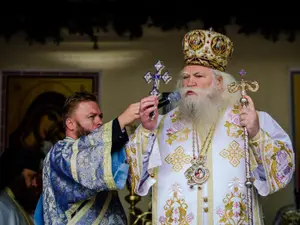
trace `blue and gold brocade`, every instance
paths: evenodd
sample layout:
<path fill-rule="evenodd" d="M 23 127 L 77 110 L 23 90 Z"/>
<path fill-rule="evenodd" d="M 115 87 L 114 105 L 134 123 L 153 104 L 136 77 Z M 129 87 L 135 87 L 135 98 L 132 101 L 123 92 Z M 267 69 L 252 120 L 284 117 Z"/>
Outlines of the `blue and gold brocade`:
<path fill-rule="evenodd" d="M 120 201 L 117 192 L 125 186 L 128 174 L 129 165 L 126 162 L 126 154 L 124 149 L 112 152 L 112 133 L 113 121 L 105 124 L 90 134 L 82 137 L 77 140 L 66 138 L 58 142 L 54 146 L 46 157 L 44 162 L 43 179 L 43 197 L 42 195 L 43 220 L 45 225 L 49 225 L 74 224 L 78 225 L 115 224 L 126 224 L 126 217 Z"/>

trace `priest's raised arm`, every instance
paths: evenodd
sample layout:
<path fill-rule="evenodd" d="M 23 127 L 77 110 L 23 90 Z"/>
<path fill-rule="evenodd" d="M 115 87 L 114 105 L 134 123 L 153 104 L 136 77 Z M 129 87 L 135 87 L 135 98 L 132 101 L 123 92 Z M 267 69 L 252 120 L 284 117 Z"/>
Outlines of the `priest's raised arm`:
<path fill-rule="evenodd" d="M 121 190 L 125 186 L 127 179 L 129 166 L 126 162 L 126 154 L 124 146 L 128 140 L 128 136 L 124 128 L 139 118 L 139 103 L 132 104 L 118 117 L 113 120 L 103 124 L 102 119 L 103 115 L 98 105 L 97 98 L 92 94 L 85 92 L 78 92 L 68 97 L 63 110 L 63 120 L 66 134 L 66 138 L 57 142 L 49 152 L 44 160 L 43 177 L 43 193 L 35 214 L 36 222 L 41 221 L 46 225 L 75 224 L 127 224 L 126 216 L 118 196 L 117 190 Z"/>

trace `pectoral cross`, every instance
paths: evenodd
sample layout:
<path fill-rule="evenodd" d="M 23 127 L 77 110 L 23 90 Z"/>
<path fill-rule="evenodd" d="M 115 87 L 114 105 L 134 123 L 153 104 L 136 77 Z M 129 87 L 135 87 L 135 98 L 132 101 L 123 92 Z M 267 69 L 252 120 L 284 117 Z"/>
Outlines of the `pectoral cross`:
<path fill-rule="evenodd" d="M 153 81 L 153 88 L 151 92 L 150 91 L 150 95 L 153 95 L 160 96 L 159 88 L 160 80 L 163 80 L 166 85 L 172 78 L 169 74 L 170 73 L 166 72 L 162 75 L 162 71 L 165 67 L 160 60 L 154 66 L 156 70 L 155 74 L 150 73 L 152 72 L 147 72 L 144 76 L 145 81 L 148 83 L 151 83 L 149 82 Z"/>
<path fill-rule="evenodd" d="M 253 180 L 251 177 L 250 167 L 251 168 L 250 162 L 249 141 L 248 136 L 248 132 L 246 127 L 242 127 L 244 128 L 244 139 L 245 161 L 245 176 L 246 178 L 245 185 L 247 189 L 246 197 L 247 201 L 247 213 L 248 223 L 249 225 L 253 225 L 253 217 L 252 200 L 252 196 Z M 246 97 L 245 99 L 246 91 L 249 90 L 252 92 L 256 92 L 259 88 L 258 82 L 254 81 L 246 81 L 242 78 L 243 79 L 239 82 L 234 82 L 228 85 L 228 91 L 231 93 L 236 93 L 239 89 L 241 93 L 241 97 L 240 102 L 243 107 L 248 106 L 248 101 Z M 243 68 L 239 73 L 242 77 L 246 75 L 246 72 Z"/>

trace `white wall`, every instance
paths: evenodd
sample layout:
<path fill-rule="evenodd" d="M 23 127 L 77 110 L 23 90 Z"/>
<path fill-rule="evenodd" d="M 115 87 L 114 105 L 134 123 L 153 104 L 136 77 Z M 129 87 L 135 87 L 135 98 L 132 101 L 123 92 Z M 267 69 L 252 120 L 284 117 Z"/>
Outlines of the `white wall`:
<path fill-rule="evenodd" d="M 92 50 L 92 43 L 87 42 L 85 38 L 78 39 L 70 38 L 59 46 L 49 44 L 45 46 L 37 45 L 30 47 L 23 41 L 15 38 L 11 44 L 5 45 L 3 40 L 0 44 L 1 48 L 0 55 L 0 69 L 43 69 L 101 71 L 101 105 L 106 121 L 118 116 L 129 104 L 138 101 L 151 90 L 151 86 L 145 83 L 142 76 L 148 71 L 154 71 L 153 65 L 159 60 L 163 61 L 175 80 L 167 85 L 161 84 L 161 91 L 170 91 L 174 87 L 177 74 L 181 70 L 183 63 L 181 44 L 184 31 L 175 31 L 163 33 L 156 29 L 147 29 L 143 38 L 137 41 L 129 41 L 118 37 L 112 33 L 102 35 L 100 39 L 99 50 Z M 290 68 L 300 68 L 300 42 L 290 43 L 282 39 L 277 43 L 269 42 L 259 35 L 248 37 L 237 34 L 237 27 L 231 25 L 228 29 L 228 34 L 234 42 L 235 48 L 233 58 L 228 67 L 228 72 L 236 75 L 243 67 L 248 73 L 248 79 L 257 80 L 261 86 L 259 92 L 252 94 L 257 108 L 269 112 L 287 132 L 291 134 L 290 102 L 289 72 Z M 293 202 L 293 182 L 287 188 L 277 193 L 262 199 L 268 225 L 272 221 L 277 210 L 282 206 Z M 147 198 L 140 205 L 145 211 L 147 208 Z M 129 193 L 124 190 L 121 194 L 122 198 Z M 129 207 L 123 199 L 125 209 Z"/>

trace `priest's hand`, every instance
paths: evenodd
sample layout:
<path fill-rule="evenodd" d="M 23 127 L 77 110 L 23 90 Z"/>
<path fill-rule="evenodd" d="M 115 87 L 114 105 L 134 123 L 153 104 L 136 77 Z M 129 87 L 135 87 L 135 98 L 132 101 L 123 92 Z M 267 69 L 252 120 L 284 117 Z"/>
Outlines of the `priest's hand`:
<path fill-rule="evenodd" d="M 158 118 L 158 100 L 156 96 L 150 96 L 143 98 L 140 103 L 140 109 L 139 114 L 140 112 L 140 117 L 142 125 L 144 128 L 150 131 L 153 131 L 156 127 L 157 122 Z M 150 115 L 153 111 L 154 113 L 152 120 Z"/>
<path fill-rule="evenodd" d="M 140 107 L 140 103 L 139 102 L 137 103 L 131 104 L 118 118 L 119 123 L 122 130 L 125 126 L 132 124 L 135 121 L 139 119 L 140 119 L 139 111 Z"/>
<path fill-rule="evenodd" d="M 259 131 L 260 127 L 259 126 L 259 122 L 258 115 L 255 108 L 253 101 L 249 96 L 245 96 L 245 97 L 248 101 L 248 105 L 246 106 L 241 106 L 240 109 L 240 125 L 247 128 L 248 132 L 248 135 L 250 139 L 256 136 L 256 135 Z"/>

